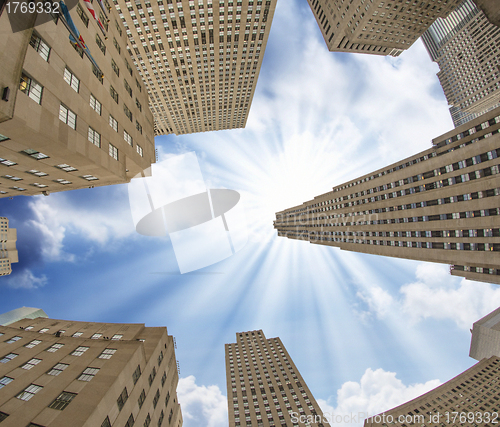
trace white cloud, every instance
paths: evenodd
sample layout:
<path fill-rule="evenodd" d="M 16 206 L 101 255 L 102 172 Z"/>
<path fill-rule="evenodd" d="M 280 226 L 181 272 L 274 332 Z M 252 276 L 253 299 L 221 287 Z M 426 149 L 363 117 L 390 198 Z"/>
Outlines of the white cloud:
<path fill-rule="evenodd" d="M 71 262 L 75 261 L 75 255 L 67 252 L 64 246 L 64 241 L 67 236 L 71 235 L 83 241 L 91 242 L 103 247 L 115 239 L 121 239 L 131 236 L 135 232 L 130 215 L 130 211 L 125 194 L 119 203 L 112 201 L 106 206 L 101 205 L 98 210 L 93 207 L 83 208 L 70 203 L 64 194 L 57 194 L 48 199 L 44 197 L 33 197 L 28 204 L 35 217 L 26 223 L 41 235 L 41 248 L 44 259 L 48 261 L 64 261 Z"/>
<path fill-rule="evenodd" d="M 353 381 L 345 382 L 337 392 L 336 405 L 333 403 L 334 397 L 330 397 L 327 401 L 318 398 L 318 402 L 326 418 L 332 421 L 330 425 L 354 427 L 362 427 L 365 418 L 387 411 L 421 395 L 440 385 L 440 380 L 435 380 L 406 386 L 396 377 L 396 373 L 386 371 L 382 369 L 373 370 L 369 367 L 358 382 Z"/>
<path fill-rule="evenodd" d="M 7 284 L 8 287 L 19 289 L 35 289 L 43 286 L 47 283 L 48 279 L 45 275 L 41 275 L 40 277 L 36 277 L 29 269 L 26 269 L 21 272 L 17 274 L 15 273 L 3 279 L 3 282 Z"/>
<path fill-rule="evenodd" d="M 398 295 L 392 295 L 377 285 L 371 285 L 356 294 L 368 307 L 368 311 L 359 313 L 364 320 L 371 314 L 381 318 L 392 316 L 408 319 L 411 323 L 416 323 L 426 319 L 451 320 L 455 322 L 459 328 L 469 330 L 474 322 L 500 306 L 500 287 L 490 284 L 471 281 L 450 275 L 448 266 L 439 264 L 427 263 L 422 263 L 417 266 L 415 274 L 417 281 L 403 285 L 400 289 Z"/>
<path fill-rule="evenodd" d="M 227 427 L 228 420 L 227 405 L 227 398 L 222 393 L 217 385 L 205 386 L 197 386 L 195 377 L 191 375 L 185 378 L 180 378 L 177 389 L 179 403 L 181 404 L 185 427 Z"/>

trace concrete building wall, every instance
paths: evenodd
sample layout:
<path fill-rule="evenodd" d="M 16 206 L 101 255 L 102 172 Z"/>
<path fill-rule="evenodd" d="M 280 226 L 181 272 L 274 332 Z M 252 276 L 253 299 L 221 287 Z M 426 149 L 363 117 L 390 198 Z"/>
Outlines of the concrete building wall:
<path fill-rule="evenodd" d="M 131 65 L 126 51 L 127 39 L 122 26 L 118 23 L 116 11 L 111 9 L 106 40 L 82 1 L 70 13 L 104 77 L 100 79 L 100 73 L 88 58 L 75 50 L 69 38 L 69 33 L 61 20 L 44 22 L 39 17 L 30 39 L 24 39 L 26 49 L 21 70 L 24 80 L 13 87 L 15 105 L 13 118 L 0 123 L 0 132 L 3 136 L 0 146 L 0 157 L 9 162 L 0 162 L 0 196 L 6 197 L 22 194 L 28 195 L 128 182 L 134 176 L 149 167 L 155 160 L 153 119 L 148 107 L 148 95 L 137 72 Z M 69 109 L 76 117 L 75 121 L 61 121 L 61 108 Z M 1 53 L 1 58 L 11 56 L 9 49 Z M 92 106 L 92 99 L 96 99 L 101 108 Z M 116 120 L 116 127 L 112 128 L 110 116 Z M 38 39 L 43 41 L 44 50 L 39 48 Z M 28 88 L 36 87 L 37 91 L 29 92 Z M 126 109 L 131 113 L 131 120 L 127 116 Z M 13 46 L 14 54 L 20 46 Z M 97 44 L 98 38 L 102 47 L 102 51 Z M 49 55 L 41 55 L 49 49 Z M 125 131 L 129 137 L 127 142 Z"/>
<path fill-rule="evenodd" d="M 469 356 L 479 361 L 485 358 L 489 358 L 492 356 L 500 357 L 500 308 L 498 308 L 473 324 L 471 343 Z"/>
<path fill-rule="evenodd" d="M 1 327 L 0 357 L 16 354 L 12 359 L 0 364 L 0 381 L 10 378 L 10 382 L 0 388 L 0 414 L 8 415 L 2 423 L 7 427 L 16 427 L 30 423 L 48 427 L 126 425 L 132 417 L 136 425 L 143 425 L 149 417 L 151 425 L 160 425 L 158 420 L 163 419 L 162 425 L 182 427 L 182 419 L 176 393 L 178 377 L 173 340 L 165 328 L 147 328 L 140 324 L 115 324 L 68 321 L 38 318 L 21 320 L 7 327 Z M 53 402 L 63 392 L 73 393 L 74 397 L 65 408 L 53 408 Z M 19 398 L 19 394 L 32 384 L 42 388 L 27 401 Z M 97 368 L 93 376 L 81 378 L 87 368 Z M 28 370 L 25 365 L 32 363 L 32 367 Z M 54 376 L 54 369 L 62 371 Z"/>

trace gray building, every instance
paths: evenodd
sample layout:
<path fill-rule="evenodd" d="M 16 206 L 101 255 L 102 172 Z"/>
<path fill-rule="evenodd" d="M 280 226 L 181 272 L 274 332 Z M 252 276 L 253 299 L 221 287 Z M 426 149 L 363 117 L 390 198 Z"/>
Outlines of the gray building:
<path fill-rule="evenodd" d="M 473 324 L 471 343 L 469 356 L 479 361 L 492 356 L 500 357 L 500 308 L 498 308 Z"/>
<path fill-rule="evenodd" d="M 452 12 L 444 19 L 438 18 L 422 36 L 423 43 L 427 49 L 432 60 L 438 64 L 440 69 L 438 76 L 445 95 L 450 106 L 450 111 L 455 126 L 459 126 L 500 105 L 500 28 L 490 23 L 482 11 L 478 9 L 472 0 L 465 0 Z"/>
<path fill-rule="evenodd" d="M 42 309 L 29 307 L 22 307 L 10 311 L 5 313 L 0 314 L 0 326 L 7 326 L 20 320 L 25 319 L 35 319 L 39 317 L 48 318 L 48 316 Z"/>

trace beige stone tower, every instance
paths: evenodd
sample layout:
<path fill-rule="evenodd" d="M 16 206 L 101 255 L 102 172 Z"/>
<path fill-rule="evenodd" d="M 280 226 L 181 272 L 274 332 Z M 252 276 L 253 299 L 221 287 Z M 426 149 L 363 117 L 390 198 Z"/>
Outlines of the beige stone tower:
<path fill-rule="evenodd" d="M 277 213 L 274 224 L 279 236 L 308 241 L 312 243 L 338 247 L 345 250 L 410 259 L 451 264 L 451 274 L 470 279 L 500 284 L 500 108 L 497 108 L 433 140 L 432 148 L 378 170 L 335 187 L 329 192 L 304 203 Z"/>
<path fill-rule="evenodd" d="M 9 227 L 9 222 L 8 218 L 4 217 L 0 217 L 0 276 L 8 275 L 12 273 L 11 263 L 16 263 L 19 261 L 18 256 L 18 252 L 16 248 L 17 236 L 17 230 Z"/>
<path fill-rule="evenodd" d="M 500 357 L 500 307 L 474 323 L 473 326 L 471 343 L 469 356 L 479 361 L 492 356 L 496 356 Z"/>
<path fill-rule="evenodd" d="M 352 1 L 336 0 L 308 0 L 329 50 L 333 52 L 350 52 L 397 56 L 410 47 L 438 17 L 445 17 L 459 4 L 461 0 L 427 0 L 423 2 L 395 0 L 356 0 Z"/>
<path fill-rule="evenodd" d="M 250 426 L 259 426 L 266 427 L 288 425 L 305 425 L 304 421 L 308 417 L 317 420 L 313 425 L 320 427 L 330 427 L 324 420 L 323 414 L 284 346 L 279 338 L 266 339 L 262 330 L 236 333 L 237 343 L 225 345 L 229 422 L 229 427 Z"/>
<path fill-rule="evenodd" d="M 176 393 L 178 374 L 174 350 L 174 340 L 167 332 L 166 327 L 146 327 L 142 324 L 119 324 L 84 322 L 38 318 L 21 320 L 6 326 L 0 326 L 0 421 L 3 427 L 36 426 L 53 427 L 67 427 L 153 426 L 182 427 L 182 416 Z"/>
<path fill-rule="evenodd" d="M 149 92 L 151 109 L 155 118 L 156 134 L 179 134 L 245 127 L 258 78 L 277 0 L 137 0 L 131 1 L 113 0 L 122 20 L 129 42 L 129 52 Z"/>
<path fill-rule="evenodd" d="M 14 32 L 6 9 L 0 16 L 0 161 L 0 198 L 18 195 L 47 194 L 58 191 L 85 188 L 126 182 L 155 162 L 153 117 L 149 109 L 148 93 L 127 52 L 127 38 L 115 8 L 103 11 L 98 4 L 93 5 L 98 15 L 108 14 L 109 22 L 102 17 L 105 29 L 101 31 L 81 0 L 70 12 L 73 21 L 91 53 L 92 61 L 81 48 L 70 41 L 69 32 L 62 17 L 43 13 L 38 16 L 17 14 L 21 24 L 36 26 L 22 31 Z"/>
<path fill-rule="evenodd" d="M 488 426 L 496 425 L 498 421 L 500 394 L 500 388 L 498 381 L 500 374 L 500 359 L 494 356 L 488 359 L 484 359 L 448 382 L 411 401 L 365 420 L 364 427 L 412 426 L 473 426 L 477 425 Z"/>

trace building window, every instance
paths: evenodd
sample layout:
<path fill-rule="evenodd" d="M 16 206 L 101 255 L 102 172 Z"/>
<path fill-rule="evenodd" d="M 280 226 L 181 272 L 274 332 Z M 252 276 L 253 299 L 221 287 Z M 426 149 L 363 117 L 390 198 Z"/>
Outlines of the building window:
<path fill-rule="evenodd" d="M 80 17 L 86 27 L 88 27 L 89 18 L 87 17 L 82 8 L 79 3 L 78 5 L 77 3 L 77 13 Z"/>
<path fill-rule="evenodd" d="M 23 338 L 19 336 L 15 336 L 5 341 L 5 343 L 9 344 L 12 343 L 13 343 Z"/>
<path fill-rule="evenodd" d="M 119 68 L 113 59 L 111 59 L 111 65 L 113 70 L 118 77 L 119 75 Z"/>
<path fill-rule="evenodd" d="M 121 49 L 116 39 L 116 38 L 113 37 L 113 43 L 119 54 L 120 52 L 121 54 Z"/>
<path fill-rule="evenodd" d="M 76 92 L 80 92 L 79 91 L 80 80 L 67 68 L 65 68 L 64 73 L 64 79 Z"/>
<path fill-rule="evenodd" d="M 107 32 L 108 30 L 108 21 L 104 15 L 103 15 L 102 11 L 99 10 L 99 17 L 100 21 L 105 29 Z"/>
<path fill-rule="evenodd" d="M 136 119 L 136 128 L 140 133 L 141 135 L 142 133 L 142 127 Z"/>
<path fill-rule="evenodd" d="M 116 160 L 118 160 L 118 149 L 114 146 L 111 144 L 109 144 L 109 155 Z"/>
<path fill-rule="evenodd" d="M 64 363 L 57 363 L 57 364 L 48 371 L 47 370 L 47 375 L 52 375 L 55 377 L 56 377 L 69 366 L 68 364 Z"/>
<path fill-rule="evenodd" d="M 102 353 L 99 356 L 100 359 L 110 359 L 112 356 L 118 350 L 114 349 L 112 349 L 106 348 L 108 349 L 104 349 Z"/>
<path fill-rule="evenodd" d="M 165 371 L 162 376 L 161 381 L 162 387 L 163 387 L 166 381 L 167 376 Z"/>
<path fill-rule="evenodd" d="M 96 43 L 103 54 L 107 53 L 106 52 L 106 47 L 104 43 L 98 34 L 96 32 L 96 39 L 95 37 Z"/>
<path fill-rule="evenodd" d="M 2 164 L 6 166 L 12 166 L 17 164 L 17 163 L 6 159 L 0 158 L 0 164 Z M 26 330 L 28 330 L 27 327 Z"/>
<path fill-rule="evenodd" d="M 120 35 L 121 37 L 122 33 L 122 30 L 117 20 L 115 20 L 115 24 L 116 28 Z"/>
<path fill-rule="evenodd" d="M 142 158 L 143 156 L 143 151 L 142 147 L 140 147 L 137 143 L 136 146 L 137 151 Z"/>
<path fill-rule="evenodd" d="M 161 426 L 164 419 L 164 411 L 162 410 L 159 417 L 157 426 L 159 427 Z"/>
<path fill-rule="evenodd" d="M 89 181 L 98 180 L 98 178 L 92 175 L 84 175 L 81 177 Z"/>
<path fill-rule="evenodd" d="M 160 366 L 164 357 L 163 352 L 164 351 L 160 351 L 160 353 L 158 357 L 158 366 Z"/>
<path fill-rule="evenodd" d="M 133 140 L 130 134 L 124 130 L 124 140 L 131 146 L 133 146 Z"/>
<path fill-rule="evenodd" d="M 27 348 L 32 348 L 41 343 L 43 341 L 39 340 L 33 340 L 24 346 Z"/>
<path fill-rule="evenodd" d="M 138 402 L 140 408 L 142 408 L 142 406 L 146 398 L 145 390 L 143 389 L 139 397 Z"/>
<path fill-rule="evenodd" d="M 56 167 L 67 172 L 77 171 L 78 169 L 67 164 L 61 164 L 54 166 Z M 65 331 L 61 332 L 62 333 Z"/>
<path fill-rule="evenodd" d="M 137 98 L 136 99 L 136 105 L 140 112 L 141 111 L 142 113 L 142 106 Z"/>
<path fill-rule="evenodd" d="M 23 365 L 20 367 L 27 370 L 29 370 L 31 369 L 43 360 L 40 359 L 33 358 L 31 359 Z"/>
<path fill-rule="evenodd" d="M 100 368 L 97 368 L 87 367 L 77 379 L 81 381 L 85 381 L 88 382 L 92 380 L 95 375 L 99 372 Z"/>
<path fill-rule="evenodd" d="M 90 347 L 80 346 L 71 353 L 72 356 L 82 356 L 89 348 Z"/>
<path fill-rule="evenodd" d="M 102 334 L 100 333 L 96 333 L 92 335 L 91 338 L 92 339 L 98 339 L 102 337 Z"/>
<path fill-rule="evenodd" d="M 0 358 L 0 363 L 6 363 L 10 361 L 19 355 L 14 353 L 10 353 L 6 355 L 1 359 Z"/>
<path fill-rule="evenodd" d="M 59 183 L 63 185 L 72 184 L 72 182 L 68 180 L 62 179 L 57 179 L 53 181 Z"/>
<path fill-rule="evenodd" d="M 0 378 L 0 389 L 4 387 L 9 384 L 9 383 L 13 381 L 13 378 L 7 377 L 8 376 L 4 376 Z"/>
<path fill-rule="evenodd" d="M 77 394 L 64 391 L 47 407 L 58 410 L 62 410 L 66 408 L 69 404 L 77 395 Z"/>
<path fill-rule="evenodd" d="M 48 62 L 49 55 L 51 50 L 49 46 L 39 37 L 37 33 L 33 32 L 31 37 L 30 44 L 39 54 L 44 60 Z"/>
<path fill-rule="evenodd" d="M 16 396 L 19 399 L 26 401 L 30 400 L 34 395 L 40 391 L 43 387 L 34 384 L 30 384 L 27 388 Z"/>
<path fill-rule="evenodd" d="M 144 423 L 144 427 L 149 427 L 149 426 L 151 422 L 151 418 L 149 413 L 148 413 Z"/>
<path fill-rule="evenodd" d="M 153 367 L 153 368 L 150 374 L 148 379 L 149 385 L 150 386 L 151 386 L 154 379 L 156 375 L 156 367 Z"/>
<path fill-rule="evenodd" d="M 126 387 L 125 387 L 120 395 L 117 400 L 117 404 L 120 411 L 121 411 L 128 398 L 128 393 Z"/>
<path fill-rule="evenodd" d="M 35 150 L 31 149 L 26 149 L 22 151 L 22 152 L 38 160 L 49 158 L 49 156 Z M 49 330 L 48 328 L 44 328 L 40 330 L 39 333 L 43 333 Z"/>
<path fill-rule="evenodd" d="M 113 86 L 110 86 L 110 93 L 111 97 L 115 100 L 116 103 L 118 103 L 118 94 L 116 90 L 115 90 Z"/>
<path fill-rule="evenodd" d="M 124 85 L 126 90 L 129 94 L 130 97 L 132 97 L 132 90 L 130 86 L 126 80 L 124 80 Z"/>
<path fill-rule="evenodd" d="M 101 423 L 101 427 L 111 427 L 111 425 L 108 415 L 104 420 L 102 424 Z"/>
<path fill-rule="evenodd" d="M 58 343 L 54 343 L 56 344 L 52 344 L 46 351 L 48 351 L 50 353 L 54 353 L 61 348 L 65 347 L 64 346 L 64 344 Z"/>
<path fill-rule="evenodd" d="M 79 337 L 84 333 L 82 332 L 76 332 L 71 336 L 74 337 Z"/>
<path fill-rule="evenodd" d="M 102 72 L 96 65 L 92 64 L 92 71 L 96 78 L 103 84 L 103 74 Z"/>
<path fill-rule="evenodd" d="M 117 133 L 118 131 L 118 123 L 117 121 L 113 116 L 109 115 L 109 124 Z"/>
<path fill-rule="evenodd" d="M 125 62 L 127 69 L 128 70 L 130 75 L 132 76 L 132 69 L 127 60 L 125 60 Z"/>
<path fill-rule="evenodd" d="M 129 419 L 128 418 L 126 425 L 125 423 L 125 427 L 131 427 L 133 426 L 135 421 L 133 415 L 134 414 L 130 414 Z"/>
<path fill-rule="evenodd" d="M 90 98 L 90 104 L 91 108 L 95 111 L 100 115 L 101 115 L 102 107 L 102 105 L 91 93 Z"/>
<path fill-rule="evenodd" d="M 43 87 L 38 83 L 34 80 L 26 75 L 27 74 L 22 73 L 19 90 L 26 94 L 33 100 L 39 104 L 41 104 L 42 95 L 43 91 Z"/>
<path fill-rule="evenodd" d="M 35 155 L 38 156 L 43 153 L 39 153 L 34 150 L 28 149 L 29 150 L 24 150 L 25 153 L 30 154 L 33 158 Z M 50 330 L 48 329 L 50 328 L 43 328 L 38 331 L 40 333 L 44 333 Z M 42 155 L 46 157 L 40 157 L 43 158 L 48 158 L 48 156 Z M 40 159 L 39 157 L 35 157 L 35 158 Z M 31 153 L 34 152 L 33 154 Z"/>
<path fill-rule="evenodd" d="M 132 122 L 132 114 L 128 107 L 124 104 L 123 103 L 124 111 L 125 115 L 128 117 L 131 122 Z"/>
<path fill-rule="evenodd" d="M 9 415 L 10 414 L 3 413 L 5 412 L 0 412 L 0 422 L 6 419 Z"/>
<path fill-rule="evenodd" d="M 61 121 L 62 121 L 72 128 L 72 129 L 76 130 L 76 121 L 77 117 L 76 114 L 67 107 L 65 105 L 61 104 L 60 106 L 59 117 Z"/>
<path fill-rule="evenodd" d="M 160 393 L 158 389 L 155 395 L 153 401 L 153 405 L 155 409 L 156 407 L 160 397 Z"/>

